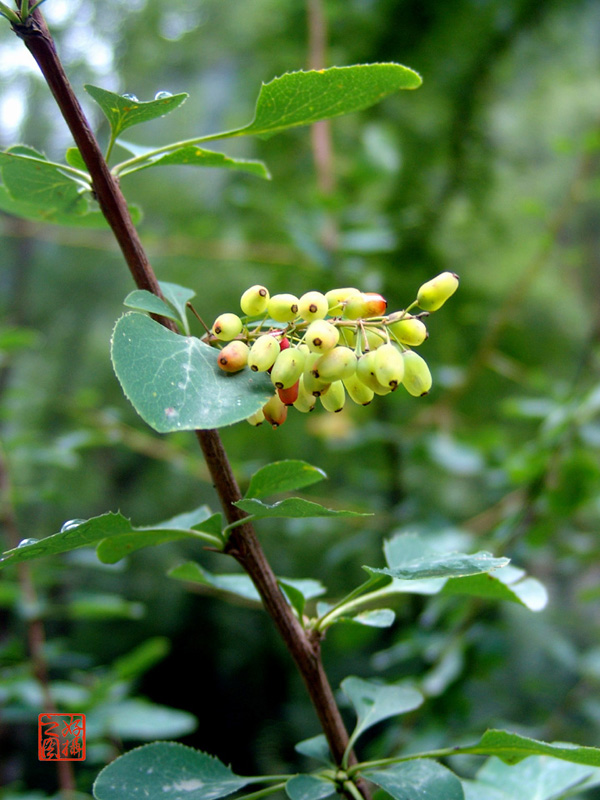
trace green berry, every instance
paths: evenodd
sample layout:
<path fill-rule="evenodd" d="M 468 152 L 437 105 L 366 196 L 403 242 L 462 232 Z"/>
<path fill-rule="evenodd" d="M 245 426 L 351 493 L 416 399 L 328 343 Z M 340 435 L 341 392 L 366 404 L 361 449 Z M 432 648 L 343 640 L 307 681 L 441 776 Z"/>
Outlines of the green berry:
<path fill-rule="evenodd" d="M 374 362 L 378 351 L 373 350 L 363 354 L 357 363 L 356 376 L 370 389 L 377 395 L 385 395 L 391 392 L 390 386 L 383 386 L 379 382 L 375 374 L 375 366 Z"/>
<path fill-rule="evenodd" d="M 401 351 L 393 344 L 389 343 L 377 348 L 373 361 L 375 377 L 381 385 L 389 388 L 394 392 L 402 381 L 404 374 L 404 362 Z"/>
<path fill-rule="evenodd" d="M 264 372 L 271 368 L 280 352 L 280 348 L 279 343 L 275 337 L 269 334 L 263 334 L 257 338 L 251 346 L 248 358 L 248 364 L 252 371 L 259 371 Z"/>
<path fill-rule="evenodd" d="M 262 410 L 266 420 L 271 424 L 273 428 L 277 428 L 284 423 L 287 417 L 288 408 L 281 400 L 277 393 L 267 401 Z"/>
<path fill-rule="evenodd" d="M 315 364 L 312 370 L 312 374 L 319 380 L 327 382 L 339 381 L 355 373 L 356 369 L 357 359 L 354 351 L 348 347 L 340 346 L 325 353 Z"/>
<path fill-rule="evenodd" d="M 459 284 L 459 279 L 456 274 L 447 271 L 440 274 L 422 285 L 419 289 L 417 295 L 417 302 L 420 308 L 430 312 L 438 310 L 457 289 Z"/>
<path fill-rule="evenodd" d="M 322 353 L 330 350 L 336 346 L 339 340 L 339 333 L 338 328 L 329 322 L 322 320 L 316 320 L 309 325 L 305 334 L 304 340 L 311 352 Z"/>
<path fill-rule="evenodd" d="M 260 425 L 264 422 L 265 418 L 264 412 L 263 412 L 262 408 L 247 418 L 247 422 L 251 425 L 256 427 Z"/>
<path fill-rule="evenodd" d="M 223 371 L 231 373 L 237 372 L 244 368 L 248 361 L 249 347 L 243 342 L 238 340 L 229 342 L 219 353 L 217 360 L 218 365 Z"/>
<path fill-rule="evenodd" d="M 316 291 L 312 291 L 306 293 L 299 298 L 298 307 L 299 316 L 303 319 L 310 322 L 314 320 L 326 318 L 329 308 L 327 298 L 321 293 Z"/>
<path fill-rule="evenodd" d="M 373 399 L 374 395 L 374 391 L 370 388 L 359 378 L 357 374 L 354 374 L 344 379 L 343 381 L 346 391 L 354 403 L 367 406 Z"/>
<path fill-rule="evenodd" d="M 326 410 L 334 413 L 338 413 L 343 409 L 345 402 L 345 391 L 343 382 L 340 380 L 333 382 L 326 393 L 320 396 L 320 400 L 323 406 Z"/>
<path fill-rule="evenodd" d="M 271 372 L 271 380 L 275 387 L 279 389 L 287 389 L 294 385 L 298 380 L 303 371 L 306 355 L 293 346 L 280 352 L 276 359 Z"/>
<path fill-rule="evenodd" d="M 307 413 L 313 410 L 315 406 L 317 398 L 312 393 L 307 391 L 305 384 L 305 377 L 304 375 L 299 378 L 298 395 L 296 400 L 293 404 L 296 409 L 303 413 Z"/>
<path fill-rule="evenodd" d="M 212 332 L 217 339 L 224 341 L 230 341 L 242 332 L 243 326 L 240 317 L 232 313 L 223 313 L 215 321 L 212 328 Z"/>
<path fill-rule="evenodd" d="M 240 301 L 241 310 L 248 316 L 253 316 L 262 314 L 266 311 L 270 297 L 267 288 L 261 285 L 254 285 L 246 290 L 242 295 Z"/>
<path fill-rule="evenodd" d="M 404 374 L 402 382 L 407 391 L 414 396 L 422 396 L 428 393 L 432 385 L 432 377 L 427 364 L 423 358 L 412 350 L 407 350 L 402 354 L 404 362 Z"/>
<path fill-rule="evenodd" d="M 291 294 L 278 294 L 273 296 L 269 299 L 267 308 L 269 316 L 274 320 L 278 322 L 292 322 L 298 315 L 298 298 Z"/>
<path fill-rule="evenodd" d="M 396 312 L 388 317 L 388 329 L 395 336 L 398 341 L 411 347 L 418 346 L 423 343 L 428 336 L 428 332 L 426 326 L 421 320 L 408 315 L 402 316 L 406 312 Z M 397 317 L 396 321 L 393 320 Z"/>
<path fill-rule="evenodd" d="M 346 287 L 344 288 L 334 289 L 327 292 L 325 296 L 328 302 L 329 312 L 333 314 L 337 314 L 341 313 L 343 305 L 347 299 L 353 295 L 357 295 L 361 293 L 358 289 L 351 287 Z"/>

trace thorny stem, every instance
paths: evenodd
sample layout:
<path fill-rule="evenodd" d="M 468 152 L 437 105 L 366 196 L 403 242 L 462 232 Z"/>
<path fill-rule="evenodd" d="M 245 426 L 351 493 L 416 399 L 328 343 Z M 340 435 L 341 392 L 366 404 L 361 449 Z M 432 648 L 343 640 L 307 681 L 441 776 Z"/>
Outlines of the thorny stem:
<path fill-rule="evenodd" d="M 118 185 L 111 173 L 63 69 L 50 34 L 38 9 L 21 25 L 13 25 L 14 31 L 24 42 L 38 64 L 73 136 L 92 178 L 93 188 L 101 208 L 117 240 L 137 286 L 162 297 L 158 283 L 130 217 L 127 205 Z M 265 608 L 273 620 L 301 674 L 328 742 L 334 761 L 341 763 L 349 738 L 321 661 L 319 636 L 304 630 L 281 593 L 272 569 L 267 561 L 251 524 L 245 522 L 232 531 L 225 551 L 236 559 L 249 574 L 261 596 Z M 242 497 L 219 435 L 215 430 L 197 430 L 196 434 L 229 524 L 246 516 L 232 504 Z M 158 320 L 166 327 L 176 332 L 175 324 L 162 317 Z M 368 798 L 368 790 L 362 782 L 357 782 L 363 797 Z M 349 763 L 357 763 L 352 756 Z"/>

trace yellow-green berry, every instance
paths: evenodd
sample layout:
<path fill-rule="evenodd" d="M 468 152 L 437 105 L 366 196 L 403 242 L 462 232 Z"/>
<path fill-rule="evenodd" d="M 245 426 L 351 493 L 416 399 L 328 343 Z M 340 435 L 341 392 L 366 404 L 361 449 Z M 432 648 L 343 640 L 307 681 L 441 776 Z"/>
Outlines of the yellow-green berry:
<path fill-rule="evenodd" d="M 368 405 L 373 399 L 374 395 L 374 391 L 361 380 L 356 373 L 342 380 L 347 392 L 353 402 L 360 405 Z"/>
<path fill-rule="evenodd" d="M 315 291 L 310 291 L 301 296 L 298 303 L 298 312 L 300 317 L 305 320 L 310 322 L 314 320 L 326 318 L 329 308 L 327 298 L 322 293 Z"/>
<path fill-rule="evenodd" d="M 261 285 L 253 285 L 242 294 L 240 301 L 240 306 L 243 313 L 249 316 L 253 316 L 263 314 L 267 309 L 270 296 L 267 288 Z"/>
<path fill-rule="evenodd" d="M 407 350 L 402 354 L 404 362 L 404 374 L 402 382 L 407 391 L 414 396 L 422 396 L 428 393 L 432 385 L 432 377 L 428 366 L 424 359 L 412 350 Z"/>
<path fill-rule="evenodd" d="M 218 339 L 224 341 L 229 341 L 233 339 L 242 332 L 243 326 L 240 317 L 232 313 L 223 313 L 215 321 L 212 328 L 213 335 Z"/>
<path fill-rule="evenodd" d="M 276 294 L 269 299 L 267 309 L 269 316 L 274 320 L 278 322 L 292 322 L 298 315 L 298 298 L 291 294 Z"/>
<path fill-rule="evenodd" d="M 418 346 L 423 343 L 428 336 L 428 332 L 424 323 L 419 319 L 405 314 L 405 312 L 396 312 L 388 317 L 388 328 L 398 341 L 411 347 Z"/>
<path fill-rule="evenodd" d="M 251 425 L 256 427 L 262 424 L 265 420 L 265 416 L 262 408 L 247 418 L 247 422 Z"/>
<path fill-rule="evenodd" d="M 323 353 L 330 350 L 336 346 L 339 340 L 339 333 L 338 328 L 329 322 L 322 320 L 316 320 L 308 326 L 305 335 L 304 340 L 311 352 Z"/>
<path fill-rule="evenodd" d="M 355 373 L 356 369 L 357 359 L 354 351 L 348 347 L 340 346 L 325 353 L 314 365 L 312 369 L 312 373 L 317 379 L 327 382 L 339 381 Z"/>
<path fill-rule="evenodd" d="M 344 407 L 346 395 L 343 382 L 339 380 L 331 383 L 331 385 L 326 393 L 320 396 L 320 400 L 324 408 L 328 411 L 335 413 L 340 412 Z"/>
<path fill-rule="evenodd" d="M 271 380 L 275 387 L 279 389 L 287 389 L 294 385 L 298 380 L 303 371 L 306 356 L 304 352 L 300 351 L 294 347 L 290 347 L 280 352 L 276 359 L 271 372 Z"/>
<path fill-rule="evenodd" d="M 374 373 L 377 380 L 381 385 L 390 388 L 393 392 L 402 381 L 404 374 L 404 362 L 401 351 L 393 344 L 389 343 L 382 346 L 375 351 L 375 356 L 373 360 L 374 369 Z"/>
<path fill-rule="evenodd" d="M 454 273 L 446 271 L 423 284 L 419 289 L 417 295 L 417 302 L 420 308 L 430 312 L 438 310 L 457 289 L 459 284 L 459 277 Z"/>
<path fill-rule="evenodd" d="M 341 312 L 343 305 L 347 299 L 353 295 L 357 295 L 361 293 L 357 288 L 349 287 L 345 287 L 343 288 L 335 289 L 328 291 L 325 295 L 328 302 L 329 312 L 333 315 L 337 315 Z"/>

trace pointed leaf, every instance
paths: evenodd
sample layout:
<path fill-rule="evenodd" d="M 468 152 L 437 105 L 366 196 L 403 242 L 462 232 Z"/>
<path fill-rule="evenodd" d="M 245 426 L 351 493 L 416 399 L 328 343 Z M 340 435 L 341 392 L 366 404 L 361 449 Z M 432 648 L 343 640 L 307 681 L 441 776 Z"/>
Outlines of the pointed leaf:
<path fill-rule="evenodd" d="M 490 758 L 478 772 L 474 781 L 463 781 L 466 800 L 532 800 L 554 800 L 577 788 L 587 789 L 600 782 L 600 769 L 582 765 L 570 763 L 546 756 L 532 756 L 516 765 L 508 765 L 496 758 Z"/>
<path fill-rule="evenodd" d="M 301 460 L 284 460 L 267 464 L 252 475 L 248 488 L 245 494 L 245 498 L 260 498 L 277 493 L 300 489 L 315 483 L 327 477 L 324 471 Z"/>
<path fill-rule="evenodd" d="M 396 614 L 393 610 L 386 608 L 381 608 L 362 612 L 350 617 L 340 617 L 339 621 L 349 622 L 359 624 L 370 627 L 385 628 L 394 624 Z"/>
<path fill-rule="evenodd" d="M 533 577 L 525 577 L 526 573 L 522 570 L 512 566 L 506 566 L 499 571 L 491 574 L 487 573 L 473 576 L 449 579 L 443 587 L 442 594 L 473 595 L 479 597 L 516 602 L 534 611 L 539 611 L 546 607 L 548 596 L 545 586 Z"/>
<path fill-rule="evenodd" d="M 291 800 L 321 800 L 336 793 L 336 786 L 332 781 L 326 780 L 313 775 L 299 774 L 287 781 L 285 788 L 288 796 Z"/>
<path fill-rule="evenodd" d="M 104 89 L 88 84 L 83 87 L 98 104 L 109 121 L 113 138 L 118 137 L 122 131 L 132 126 L 164 116 L 182 104 L 188 97 L 188 93 L 170 94 L 164 93 L 164 96 L 158 97 L 153 100 L 141 102 L 125 95 L 120 95 Z"/>
<path fill-rule="evenodd" d="M 152 167 L 160 166 L 183 165 L 201 167 L 219 168 L 245 172 L 264 179 L 270 180 L 271 176 L 265 164 L 261 161 L 257 160 L 234 158 L 222 153 L 204 149 L 194 145 L 183 145 L 161 156 L 154 157 L 128 168 L 124 167 L 120 175 L 124 176 L 128 174 Z"/>
<path fill-rule="evenodd" d="M 155 742 L 132 750 L 112 762 L 100 772 L 93 786 L 94 797 L 98 800 L 139 800 L 143 798 L 167 800 L 213 800 L 232 794 L 247 784 L 250 780 L 236 775 L 217 758 L 177 743 Z"/>
<path fill-rule="evenodd" d="M 186 537 L 195 538 L 201 535 L 198 531 L 181 527 L 164 528 L 165 522 L 153 527 L 134 527 L 129 520 L 120 514 L 111 512 L 86 520 L 74 520 L 66 523 L 61 531 L 37 542 L 33 540 L 4 553 L 0 563 L 10 565 L 39 557 L 67 552 L 82 547 L 100 543 L 98 549 L 98 557 L 106 563 L 113 563 L 141 547 L 151 546 Z M 200 525 L 200 519 L 210 518 L 210 510 L 204 505 L 192 512 L 189 519 Z"/>
<path fill-rule="evenodd" d="M 358 111 L 378 103 L 385 97 L 400 90 L 417 88 L 422 82 L 420 76 L 409 68 L 393 63 L 382 63 L 330 68 L 316 71 L 302 71 L 285 74 L 262 86 L 257 102 L 254 119 L 248 126 L 232 132 L 230 135 L 258 135 L 266 138 L 283 130 Z"/>
<path fill-rule="evenodd" d="M 351 738 L 352 744 L 363 733 L 372 726 L 390 717 L 405 713 L 419 707 L 423 701 L 423 697 L 420 692 L 410 686 L 400 685 L 380 684 L 354 677 L 350 677 L 341 682 L 341 688 L 351 702 L 357 714 L 357 723 Z"/>
<path fill-rule="evenodd" d="M 332 761 L 328 743 L 324 734 L 320 734 L 300 742 L 295 745 L 295 750 L 299 753 L 303 755 L 316 760 L 327 765 L 331 765 Z"/>
<path fill-rule="evenodd" d="M 293 497 L 282 500 L 270 506 L 257 499 L 243 499 L 233 504 L 256 518 L 297 518 L 320 517 L 343 517 L 366 516 L 370 515 L 358 512 L 329 509 L 319 504 L 300 498 Z"/>
<path fill-rule="evenodd" d="M 217 366 L 217 351 L 197 338 L 177 335 L 145 315 L 137 312 L 130 312 L 118 320 L 112 336 L 112 353 L 113 367 L 125 394 L 144 421 L 160 434 L 180 430 L 213 429 L 242 421 L 262 407 L 273 393 L 272 383 L 264 373 L 254 373 L 246 369 L 234 374 L 226 374 Z"/>
<path fill-rule="evenodd" d="M 281 579 L 278 579 L 278 585 L 283 592 L 289 604 L 295 611 L 299 619 L 302 620 L 306 603 L 306 599 L 303 593 L 293 586 Z"/>
<path fill-rule="evenodd" d="M 132 309 L 161 315 L 178 322 L 179 318 L 167 303 L 149 291 L 145 290 L 134 290 L 128 294 L 123 302 L 125 306 Z"/>
<path fill-rule="evenodd" d="M 528 738 L 515 733 L 499 730 L 489 729 L 483 736 L 477 744 L 466 748 L 456 748 L 457 751 L 480 754 L 495 755 L 507 764 L 515 764 L 532 755 L 546 755 L 567 761 L 596 767 L 600 767 L 600 748 L 563 743 L 550 744 L 545 742 Z"/>
<path fill-rule="evenodd" d="M 195 290 L 173 283 L 160 280 L 159 285 L 164 297 L 177 311 L 181 320 L 185 323 L 187 318 L 187 310 L 186 305 L 196 294 Z"/>
<path fill-rule="evenodd" d="M 365 777 L 382 788 L 395 800 L 465 800 L 461 782 L 455 774 L 435 761 L 427 760 L 416 760 L 395 765 L 388 769 L 369 772 L 364 772 Z"/>
<path fill-rule="evenodd" d="M 41 155 L 31 156 L 29 148 L 19 148 L 28 152 L 22 155 L 15 149 L 0 152 L 0 167 L 5 188 L 14 200 L 21 201 L 49 212 L 77 215 L 84 214 L 88 207 L 87 201 L 81 193 L 82 187 L 60 170 L 60 166 L 50 162 Z"/>
<path fill-rule="evenodd" d="M 486 572 L 506 566 L 510 560 L 506 558 L 495 558 L 490 554 L 484 551 L 471 555 L 456 553 L 430 553 L 420 557 L 404 560 L 397 560 L 392 567 L 377 569 L 379 568 L 364 567 L 369 573 L 384 574 L 402 580 L 418 580 L 436 578 L 461 577 Z"/>

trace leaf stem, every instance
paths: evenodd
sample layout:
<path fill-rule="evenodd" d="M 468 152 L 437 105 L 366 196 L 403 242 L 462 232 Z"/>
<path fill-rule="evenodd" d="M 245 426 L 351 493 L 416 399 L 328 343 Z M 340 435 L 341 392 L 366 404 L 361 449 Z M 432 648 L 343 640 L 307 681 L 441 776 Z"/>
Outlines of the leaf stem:
<path fill-rule="evenodd" d="M 273 794 L 276 792 L 284 789 L 289 778 L 284 781 L 257 791 L 252 793 L 239 796 L 236 800 L 258 800 L 263 797 Z M 363 800 L 362 796 L 359 800 Z"/>

